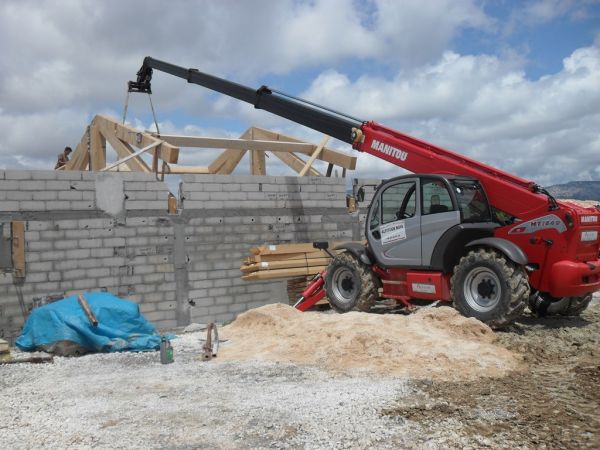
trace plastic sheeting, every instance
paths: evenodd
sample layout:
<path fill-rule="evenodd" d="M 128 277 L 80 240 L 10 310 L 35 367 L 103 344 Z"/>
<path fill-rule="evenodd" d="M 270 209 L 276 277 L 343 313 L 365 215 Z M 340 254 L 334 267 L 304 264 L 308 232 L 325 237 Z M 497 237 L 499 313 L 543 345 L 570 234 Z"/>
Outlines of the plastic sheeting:
<path fill-rule="evenodd" d="M 159 349 L 161 336 L 157 332 L 154 326 L 140 314 L 138 305 L 105 292 L 92 292 L 83 294 L 98 322 L 97 327 L 91 324 L 76 296 L 72 296 L 56 302 L 34 309 L 27 320 L 21 333 L 16 342 L 17 347 L 24 351 L 46 350 L 51 351 L 65 342 L 80 347 L 86 351 L 93 352 L 146 351 Z"/>

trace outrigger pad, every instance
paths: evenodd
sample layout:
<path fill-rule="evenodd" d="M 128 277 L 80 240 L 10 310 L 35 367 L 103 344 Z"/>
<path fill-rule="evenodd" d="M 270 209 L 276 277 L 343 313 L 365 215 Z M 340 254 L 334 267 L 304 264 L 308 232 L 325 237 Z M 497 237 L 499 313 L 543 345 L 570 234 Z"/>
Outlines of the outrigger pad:
<path fill-rule="evenodd" d="M 313 246 L 315 249 L 326 250 L 328 249 L 329 245 L 328 241 L 315 241 L 317 242 L 313 242 Z"/>

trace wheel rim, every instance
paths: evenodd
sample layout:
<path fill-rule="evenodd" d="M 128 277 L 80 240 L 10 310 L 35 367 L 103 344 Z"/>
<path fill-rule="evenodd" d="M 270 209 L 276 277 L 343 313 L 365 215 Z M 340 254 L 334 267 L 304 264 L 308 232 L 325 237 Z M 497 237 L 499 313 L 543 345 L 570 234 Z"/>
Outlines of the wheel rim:
<path fill-rule="evenodd" d="M 359 280 L 356 274 L 350 269 L 344 267 L 338 269 L 333 275 L 332 292 L 341 304 L 353 304 L 358 295 Z"/>
<path fill-rule="evenodd" d="M 487 268 L 478 268 L 471 271 L 465 279 L 464 286 L 465 300 L 471 308 L 480 312 L 486 312 L 492 310 L 499 303 L 501 296 L 501 290 L 500 281 L 497 275 L 491 270 Z"/>

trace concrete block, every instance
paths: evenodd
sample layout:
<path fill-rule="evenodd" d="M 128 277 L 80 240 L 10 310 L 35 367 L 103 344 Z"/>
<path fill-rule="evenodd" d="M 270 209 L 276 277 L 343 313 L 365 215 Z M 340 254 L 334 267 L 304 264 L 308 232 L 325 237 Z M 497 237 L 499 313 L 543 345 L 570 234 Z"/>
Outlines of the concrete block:
<path fill-rule="evenodd" d="M 70 190 L 70 182 L 68 181 L 61 181 L 55 180 L 57 181 L 46 181 L 45 184 L 45 190 L 67 191 Z"/>
<path fill-rule="evenodd" d="M 160 210 L 166 213 L 167 207 L 167 199 L 163 200 L 143 200 L 135 201 L 125 200 L 125 208 L 128 210 Z"/>
<path fill-rule="evenodd" d="M 88 201 L 70 201 L 70 208 L 73 210 L 94 210 L 95 208 L 94 202 Z"/>
<path fill-rule="evenodd" d="M 55 191 L 40 191 L 38 192 L 32 192 L 32 199 L 35 200 L 40 200 L 44 201 L 53 200 L 57 200 L 59 194 Z"/>
<path fill-rule="evenodd" d="M 9 200 L 25 201 L 26 200 L 33 200 L 33 192 L 31 191 L 23 191 L 17 190 L 15 191 L 10 191 L 6 192 L 6 199 Z"/>
<path fill-rule="evenodd" d="M 46 209 L 49 211 L 62 210 L 62 211 L 71 209 L 71 205 L 69 201 L 47 201 L 46 204 Z"/>
<path fill-rule="evenodd" d="M 80 259 L 89 258 L 91 254 L 90 249 L 73 249 L 75 250 L 70 250 L 66 251 L 66 257 L 69 259 Z"/>
<path fill-rule="evenodd" d="M 227 313 L 228 311 L 228 306 L 226 305 L 216 305 L 214 306 L 210 306 L 209 309 L 209 314 L 220 314 Z"/>
<path fill-rule="evenodd" d="M 72 181 L 70 184 L 70 190 L 85 191 L 95 191 L 96 189 L 96 183 L 93 181 Z"/>
<path fill-rule="evenodd" d="M 51 282 L 36 283 L 35 288 L 36 292 L 41 293 L 49 293 L 58 291 L 63 289 L 62 287 L 58 287 L 62 284 L 60 283 L 55 281 Z"/>
<path fill-rule="evenodd" d="M 4 179 L 9 180 L 29 180 L 32 178 L 31 171 L 21 170 L 6 170 L 4 173 Z"/>
<path fill-rule="evenodd" d="M 91 173 L 90 172 L 74 171 L 56 171 L 55 174 L 55 179 L 58 180 L 81 180 L 84 175 L 87 176 Z"/>
<path fill-rule="evenodd" d="M 82 200 L 83 198 L 83 193 L 75 190 L 70 190 L 66 191 L 60 191 L 56 194 L 58 194 L 58 199 L 61 200 Z"/>
<path fill-rule="evenodd" d="M 86 279 L 82 279 L 74 280 L 73 284 L 73 288 L 77 290 L 90 289 L 97 287 L 97 279 L 88 278 Z"/>
<path fill-rule="evenodd" d="M 16 180 L 6 180 L 2 179 L 1 181 L 0 179 L 0 191 L 8 191 L 12 190 L 14 191 L 19 190 L 19 182 Z"/>
<path fill-rule="evenodd" d="M 18 206 L 21 211 L 44 211 L 48 208 L 46 208 L 46 203 L 42 201 L 19 201 Z"/>
<path fill-rule="evenodd" d="M 24 191 L 42 191 L 46 189 L 46 183 L 43 181 L 26 180 L 22 181 L 19 181 L 19 190 Z"/>

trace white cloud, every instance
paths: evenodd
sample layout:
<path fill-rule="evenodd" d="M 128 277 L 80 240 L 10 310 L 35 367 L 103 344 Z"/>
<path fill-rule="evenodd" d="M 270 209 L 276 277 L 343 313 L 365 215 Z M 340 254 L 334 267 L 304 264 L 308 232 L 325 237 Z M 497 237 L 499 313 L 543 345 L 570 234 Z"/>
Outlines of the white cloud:
<path fill-rule="evenodd" d="M 392 79 L 364 77 L 352 82 L 343 74 L 333 71 L 321 73 L 303 96 L 367 120 L 375 120 L 516 174 L 545 184 L 573 179 L 592 179 L 600 166 L 597 125 L 600 121 L 600 49 L 598 45 L 577 50 L 564 60 L 563 71 L 534 81 L 528 80 L 521 71 L 493 56 L 463 56 L 447 52 L 438 62 L 413 73 L 402 72 Z M 389 176 L 395 170 L 363 156 L 359 168 L 372 174 L 383 170 Z"/>
<path fill-rule="evenodd" d="M 66 145 L 75 146 L 93 115 L 104 111 L 121 118 L 126 85 L 147 55 L 255 86 L 274 74 L 291 74 L 301 79 L 307 72 L 321 71 L 302 95 L 360 118 L 377 120 L 541 182 L 598 177 L 598 101 L 599 45 L 579 49 L 565 59 L 562 72 L 531 82 L 524 74 L 524 63 L 509 48 L 499 56 L 460 54 L 452 50 L 452 39 L 463 29 L 477 29 L 494 35 L 500 22 L 486 14 L 479 0 L 378 0 L 246 1 L 230 0 L 197 2 L 145 0 L 120 1 L 64 0 L 6 0 L 0 3 L 0 167 L 23 168 L 52 167 L 58 152 Z M 153 81 L 154 100 L 163 133 L 172 130 L 183 134 L 238 135 L 215 124 L 219 118 L 276 129 L 318 143 L 319 135 L 239 102 L 186 86 L 185 81 L 156 71 Z M 577 19 L 585 16 L 596 1 L 543 0 L 526 3 L 520 11 L 530 23 L 548 21 L 559 15 Z M 397 174 L 397 169 L 370 156 L 360 155 L 359 174 L 366 176 Z M 139 95 L 130 97 L 128 118 L 138 124 L 149 128 L 147 99 Z M 354 62 L 386 69 L 359 76 L 344 71 Z M 199 125 L 181 125 L 192 115 L 197 116 Z"/>

